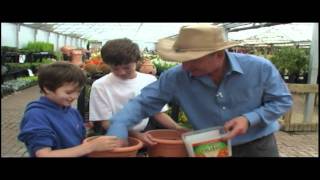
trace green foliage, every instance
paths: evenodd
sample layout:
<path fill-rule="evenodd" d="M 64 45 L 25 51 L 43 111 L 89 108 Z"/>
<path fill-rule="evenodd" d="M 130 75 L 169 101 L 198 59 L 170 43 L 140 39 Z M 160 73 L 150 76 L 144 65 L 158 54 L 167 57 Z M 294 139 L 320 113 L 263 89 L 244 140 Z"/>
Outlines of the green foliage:
<path fill-rule="evenodd" d="M 12 71 L 27 69 L 31 69 L 32 68 L 32 64 L 30 63 L 5 63 L 5 65 L 8 69 L 9 72 Z"/>
<path fill-rule="evenodd" d="M 280 72 L 284 72 L 286 68 L 289 72 L 289 74 L 298 74 L 302 72 L 307 72 L 308 70 L 309 55 L 306 49 L 301 49 L 293 47 L 284 47 L 278 49 L 274 51 L 274 53 L 270 59 L 274 65 L 278 68 Z"/>
<path fill-rule="evenodd" d="M 63 57 L 61 51 L 56 51 L 53 53 L 56 57 L 56 60 L 59 61 L 63 60 Z"/>
<path fill-rule="evenodd" d="M 182 126 L 189 129 L 192 129 L 192 127 L 188 120 L 188 118 L 184 112 L 180 109 L 179 112 L 178 117 L 178 121 L 177 123 Z M 172 109 L 170 106 L 169 109 L 165 112 L 170 116 L 172 116 Z"/>
<path fill-rule="evenodd" d="M 19 49 L 19 53 L 24 54 L 28 54 L 32 51 L 31 50 L 23 48 L 21 49 Z"/>
<path fill-rule="evenodd" d="M 40 42 L 29 42 L 26 47 L 22 48 L 25 50 L 28 50 L 30 52 L 48 52 L 52 53 L 54 48 L 54 45 L 51 43 L 44 42 L 38 41 Z"/>
<path fill-rule="evenodd" d="M 12 80 L 4 82 L 1 86 L 1 97 L 3 97 L 16 91 L 18 91 L 29 87 L 37 84 L 38 80 L 38 77 L 36 76 L 32 76 L 34 77 L 25 77 L 17 78 L 16 80 Z"/>
<path fill-rule="evenodd" d="M 11 86 L 4 84 L 2 84 L 1 87 L 1 97 L 3 97 L 10 94 L 14 92 L 13 88 Z"/>
<path fill-rule="evenodd" d="M 53 61 L 49 59 L 45 58 L 41 61 L 43 62 L 26 63 L 5 63 L 5 65 L 8 69 L 9 73 L 11 71 L 27 69 L 38 68 L 40 65 L 45 64 L 51 64 Z"/>
<path fill-rule="evenodd" d="M 11 52 L 18 52 L 18 49 L 16 47 L 2 46 L 1 47 L 1 51 L 2 53 Z"/>
<path fill-rule="evenodd" d="M 152 62 L 156 67 L 158 73 L 160 74 L 160 73 L 165 71 L 171 68 L 172 67 L 177 65 L 179 63 L 172 62 L 168 62 L 161 59 L 159 55 L 145 54 L 144 53 L 144 57 L 151 60 Z"/>

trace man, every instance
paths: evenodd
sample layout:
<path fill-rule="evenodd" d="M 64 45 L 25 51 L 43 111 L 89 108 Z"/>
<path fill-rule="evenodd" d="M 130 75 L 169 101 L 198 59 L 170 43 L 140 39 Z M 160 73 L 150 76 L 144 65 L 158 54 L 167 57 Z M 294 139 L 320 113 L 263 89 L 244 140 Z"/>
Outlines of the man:
<path fill-rule="evenodd" d="M 277 70 L 271 62 L 261 57 L 250 55 L 226 52 L 226 49 L 238 45 L 235 42 L 224 40 L 224 32 L 222 28 L 212 25 L 193 25 L 182 27 L 177 38 L 167 38 L 159 40 L 157 47 L 158 52 L 165 60 L 179 62 L 183 64 L 172 68 L 162 74 L 159 80 L 146 87 L 141 91 L 141 95 L 132 100 L 122 111 L 112 117 L 114 123 L 110 127 L 108 134 L 117 136 L 125 139 L 127 135 L 127 128 L 144 117 L 152 115 L 160 110 L 163 105 L 170 101 L 175 101 L 186 114 L 191 125 L 196 130 L 217 126 L 224 126 L 228 133 L 225 139 L 231 139 L 233 156 L 240 157 L 277 157 L 279 154 L 273 133 L 279 130 L 278 118 L 286 112 L 292 105 L 292 96 Z"/>

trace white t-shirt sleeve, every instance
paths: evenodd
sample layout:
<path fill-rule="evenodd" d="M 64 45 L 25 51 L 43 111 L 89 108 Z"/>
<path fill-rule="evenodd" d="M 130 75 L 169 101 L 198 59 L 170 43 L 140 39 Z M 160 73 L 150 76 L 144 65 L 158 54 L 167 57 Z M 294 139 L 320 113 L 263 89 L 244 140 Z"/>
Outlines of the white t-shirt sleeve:
<path fill-rule="evenodd" d="M 103 94 L 105 93 L 103 89 L 98 89 L 100 88 L 93 85 L 91 89 L 90 95 L 89 108 L 89 120 L 92 121 L 108 120 L 112 115 L 112 112 L 111 107 L 108 102 L 107 97 Z"/>

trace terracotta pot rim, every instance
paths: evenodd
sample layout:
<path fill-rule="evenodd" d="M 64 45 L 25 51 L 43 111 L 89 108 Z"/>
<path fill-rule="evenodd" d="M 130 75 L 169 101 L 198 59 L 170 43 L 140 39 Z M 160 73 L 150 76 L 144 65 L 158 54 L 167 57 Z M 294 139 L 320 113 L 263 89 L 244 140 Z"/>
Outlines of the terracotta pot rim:
<path fill-rule="evenodd" d="M 136 138 L 130 137 L 127 138 L 130 139 L 134 141 L 138 142 L 138 144 L 132 146 L 124 147 L 115 148 L 115 149 L 108 151 L 111 153 L 127 152 L 134 151 L 138 150 L 143 147 L 143 145 L 142 141 Z M 91 136 L 93 137 L 89 137 L 84 140 L 84 141 L 88 141 L 87 140 L 94 137 L 95 138 L 97 137 L 95 136 Z"/>
<path fill-rule="evenodd" d="M 184 144 L 183 140 L 174 140 L 162 139 L 154 137 L 153 138 L 154 140 L 159 143 L 166 144 Z M 146 133 L 151 135 L 152 137 L 152 134 L 150 133 L 155 132 L 168 131 L 177 132 L 177 130 L 169 129 L 160 129 L 158 130 L 151 130 L 146 132 Z"/>

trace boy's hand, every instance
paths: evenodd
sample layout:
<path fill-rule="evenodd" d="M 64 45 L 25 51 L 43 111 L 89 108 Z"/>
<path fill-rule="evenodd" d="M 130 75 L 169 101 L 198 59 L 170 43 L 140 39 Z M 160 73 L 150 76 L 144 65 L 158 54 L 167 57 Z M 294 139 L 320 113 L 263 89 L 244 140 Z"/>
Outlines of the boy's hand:
<path fill-rule="evenodd" d="M 117 147 L 120 147 L 119 139 L 116 138 L 118 137 L 112 136 L 101 136 L 87 142 L 88 143 L 90 143 L 92 148 L 92 151 L 104 151 L 111 150 Z"/>
<path fill-rule="evenodd" d="M 108 129 L 110 125 L 110 121 L 108 120 L 105 120 L 101 121 L 101 124 L 105 131 L 106 130 Z"/>
<path fill-rule="evenodd" d="M 94 126 L 92 121 L 88 121 L 90 122 L 85 122 L 85 127 L 89 128 L 90 129 L 94 127 L 92 126 Z"/>

